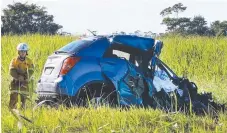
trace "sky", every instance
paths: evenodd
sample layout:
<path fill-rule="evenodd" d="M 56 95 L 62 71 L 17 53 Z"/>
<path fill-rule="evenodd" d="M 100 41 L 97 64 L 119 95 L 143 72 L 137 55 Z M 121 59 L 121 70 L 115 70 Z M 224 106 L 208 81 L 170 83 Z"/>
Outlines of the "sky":
<path fill-rule="evenodd" d="M 49 14 L 54 15 L 54 22 L 55 22 L 63 26 L 62 31 L 71 32 L 69 33 L 75 34 L 88 33 L 87 29 L 98 31 L 98 34 L 107 34 L 112 33 L 118 31 L 123 31 L 129 33 L 139 30 L 143 32 L 151 31 L 155 33 L 161 33 L 165 32 L 166 28 L 165 26 L 161 24 L 163 18 L 160 15 L 160 13 L 163 9 L 173 5 L 180 2 L 185 6 L 187 6 L 187 10 L 184 12 L 179 14 L 180 17 L 193 17 L 197 15 L 203 15 L 209 24 L 216 20 L 227 20 L 227 0 L 1 0 L 1 9 L 6 8 L 8 4 L 12 4 L 14 2 L 23 2 L 34 3 L 40 6 L 46 7 Z"/>

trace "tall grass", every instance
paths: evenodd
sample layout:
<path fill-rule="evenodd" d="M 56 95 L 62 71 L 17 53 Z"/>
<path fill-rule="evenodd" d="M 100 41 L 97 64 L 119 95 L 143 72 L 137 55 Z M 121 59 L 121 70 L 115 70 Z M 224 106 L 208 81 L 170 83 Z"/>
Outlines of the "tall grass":
<path fill-rule="evenodd" d="M 99 108 L 74 108 L 70 109 L 60 108 L 59 110 L 53 109 L 39 109 L 33 112 L 32 109 L 20 112 L 34 121 L 34 124 L 21 120 L 23 124 L 21 131 L 24 132 L 105 132 L 172 132 L 227 132 L 227 114 L 220 114 L 220 119 L 218 123 L 215 123 L 212 119 L 207 116 L 203 117 L 193 116 L 186 116 L 182 114 L 166 114 L 158 110 L 149 109 L 149 110 L 133 108 L 129 110 L 113 109 L 105 107 Z M 216 99 L 221 102 L 227 102 L 227 38 L 190 37 L 168 37 L 162 39 L 164 42 L 164 47 L 160 58 L 168 65 L 179 75 L 185 74 L 197 84 L 200 91 L 212 91 Z M 8 67 L 11 59 L 17 55 L 16 47 L 18 43 L 23 42 L 29 43 L 30 49 L 28 55 L 33 60 L 35 67 L 35 83 L 39 78 L 44 64 L 48 56 L 56 50 L 73 40 L 78 39 L 75 37 L 49 36 L 35 34 L 37 35 L 11 36 L 2 36 L 1 46 L 2 50 L 2 65 L 1 69 L 2 75 L 2 102 L 2 132 L 19 132 L 17 125 L 18 120 L 10 113 L 8 109 L 9 95 L 8 91 L 10 78 L 8 74 Z M 28 101 L 28 105 L 31 109 L 30 103 Z"/>
<path fill-rule="evenodd" d="M 163 51 L 160 57 L 180 75 L 184 74 L 185 73 L 190 77 L 196 77 L 205 79 L 210 80 L 212 79 L 219 80 L 227 79 L 227 38 L 223 38 L 195 37 L 187 37 L 189 38 L 181 37 L 174 37 L 176 38 L 170 37 L 172 38 L 165 38 L 164 41 L 164 46 Z"/>

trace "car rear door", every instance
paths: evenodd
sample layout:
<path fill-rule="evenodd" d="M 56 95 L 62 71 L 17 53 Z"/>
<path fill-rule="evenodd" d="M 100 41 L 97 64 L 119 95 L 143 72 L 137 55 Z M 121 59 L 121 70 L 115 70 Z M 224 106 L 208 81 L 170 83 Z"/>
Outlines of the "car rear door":
<path fill-rule="evenodd" d="M 119 99 L 120 104 L 125 105 L 135 105 L 142 104 L 142 94 L 144 90 L 143 76 L 142 76 L 141 72 L 137 71 L 136 66 L 127 60 L 123 58 L 104 58 L 100 59 L 100 65 L 103 73 L 114 85 L 118 93 Z"/>

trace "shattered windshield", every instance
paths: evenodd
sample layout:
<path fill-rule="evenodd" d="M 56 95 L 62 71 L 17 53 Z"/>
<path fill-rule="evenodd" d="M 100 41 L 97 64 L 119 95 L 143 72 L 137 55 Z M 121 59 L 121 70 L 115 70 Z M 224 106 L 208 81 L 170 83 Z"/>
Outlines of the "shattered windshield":
<path fill-rule="evenodd" d="M 167 92 L 171 92 L 178 88 L 179 87 L 175 85 L 172 81 L 171 76 L 170 78 L 166 71 L 157 66 L 155 70 L 154 76 L 153 83 L 157 91 L 161 91 L 161 89 L 164 89 L 166 93 Z"/>
<path fill-rule="evenodd" d="M 155 66 L 153 83 L 157 91 L 158 92 L 162 90 L 160 89 L 164 89 L 165 92 L 171 92 L 179 88 L 178 87 L 177 85 L 173 83 L 173 79 L 176 77 L 177 77 L 175 73 L 166 65 L 161 61 L 162 60 L 157 59 L 156 66 Z M 149 63 L 150 65 L 148 66 L 151 66 L 151 62 Z"/>

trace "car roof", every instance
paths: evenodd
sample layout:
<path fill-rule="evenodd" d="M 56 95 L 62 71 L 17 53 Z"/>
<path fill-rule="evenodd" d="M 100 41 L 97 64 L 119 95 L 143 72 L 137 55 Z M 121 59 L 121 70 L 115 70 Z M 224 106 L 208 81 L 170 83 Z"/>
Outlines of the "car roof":
<path fill-rule="evenodd" d="M 113 45 L 124 45 L 130 47 L 136 48 L 141 50 L 144 51 L 148 51 L 153 48 L 155 41 L 153 38 L 142 37 L 134 35 L 113 35 L 109 36 L 95 36 L 85 38 L 82 40 L 98 40 L 102 38 L 106 38 L 107 37 L 109 40 L 112 46 Z"/>
<path fill-rule="evenodd" d="M 154 45 L 155 41 L 153 38 L 139 37 L 140 36 L 130 35 L 116 35 L 111 37 L 110 36 L 111 45 L 124 45 L 135 48 L 139 49 L 143 51 L 148 51 L 152 49 Z"/>
<path fill-rule="evenodd" d="M 141 37 L 133 35 L 113 35 L 109 36 L 96 36 L 81 38 L 81 40 L 85 40 L 92 41 L 92 43 L 90 46 L 80 50 L 77 54 L 77 55 L 82 56 L 87 56 L 102 57 L 103 55 L 110 47 L 123 50 L 123 51 L 132 52 L 139 53 L 137 54 L 146 53 L 152 51 L 153 51 L 154 41 L 155 43 L 154 39 L 151 38 Z"/>

